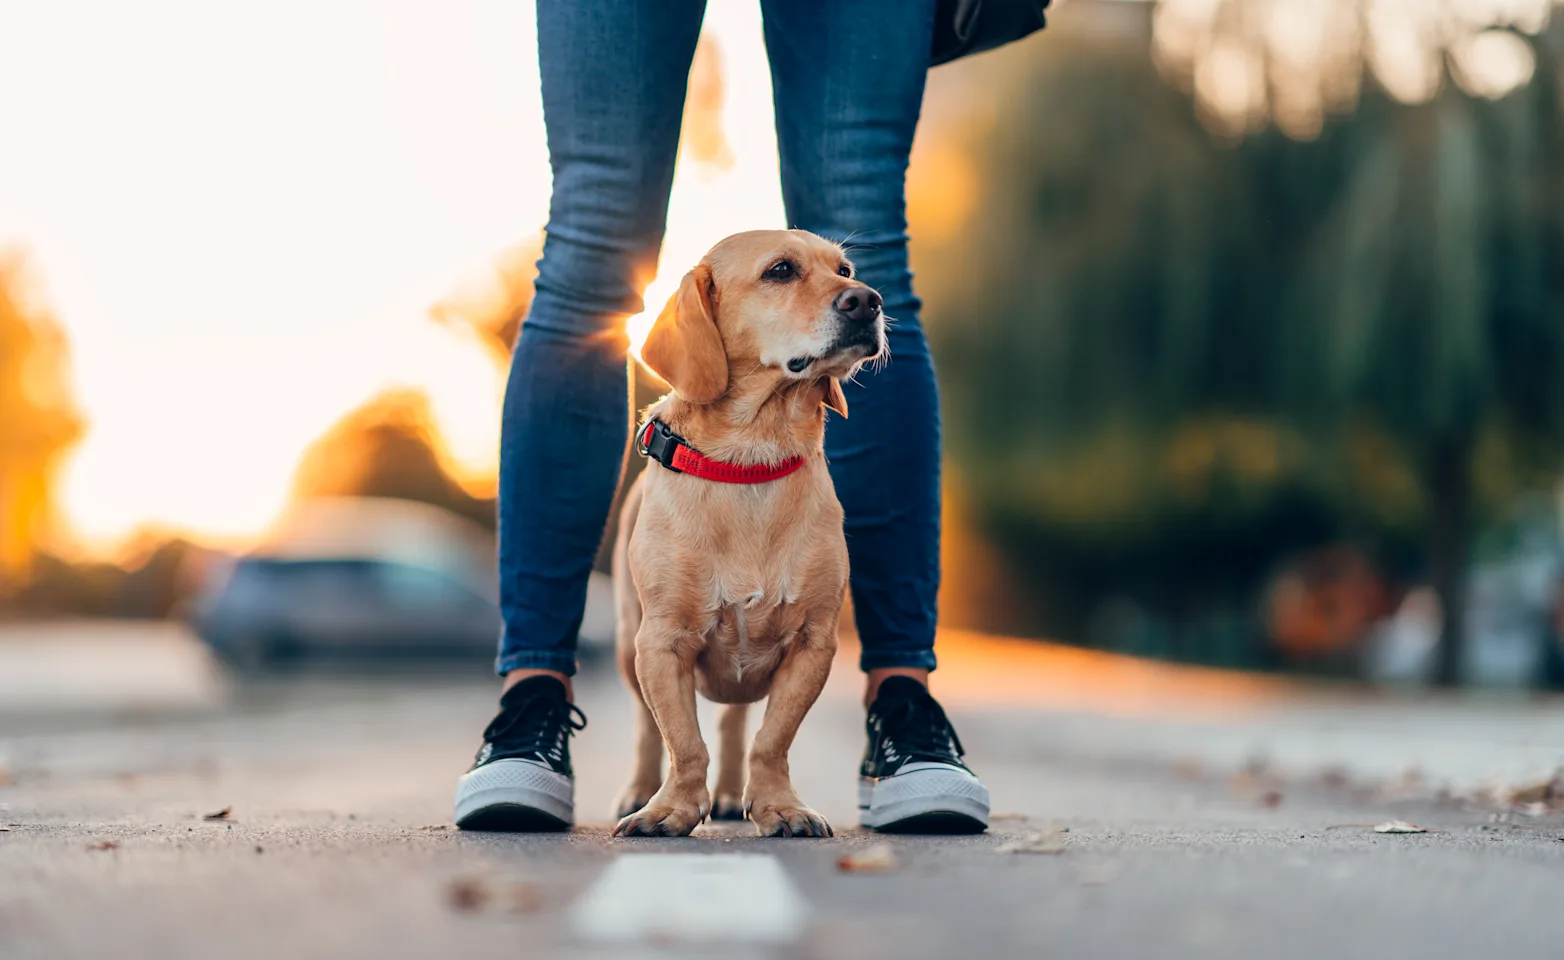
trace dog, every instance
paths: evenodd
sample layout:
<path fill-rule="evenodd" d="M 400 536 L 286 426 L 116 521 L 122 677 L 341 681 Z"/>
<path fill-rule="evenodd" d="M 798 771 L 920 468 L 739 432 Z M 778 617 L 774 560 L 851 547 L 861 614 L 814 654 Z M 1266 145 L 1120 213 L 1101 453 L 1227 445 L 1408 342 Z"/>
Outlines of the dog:
<path fill-rule="evenodd" d="M 849 415 L 840 382 L 887 351 L 880 294 L 856 280 L 843 248 L 806 231 L 742 232 L 719 242 L 685 278 L 645 338 L 641 360 L 674 389 L 651 407 L 635 438 L 638 451 L 653 460 L 627 494 L 613 553 L 619 668 L 640 703 L 635 758 L 628 783 L 617 801 L 617 836 L 685 836 L 708 817 L 751 820 L 761 836 L 824 837 L 833 833 L 825 818 L 802 803 L 790 780 L 788 756 L 796 731 L 826 682 L 837 646 L 836 628 L 849 574 L 842 512 L 822 453 L 826 411 Z M 696 717 L 696 692 L 719 704 L 716 793 L 708 790 L 708 753 Z M 769 696 L 765 713 L 745 762 L 746 705 Z M 670 760 L 666 779 L 661 770 L 665 746 Z"/>

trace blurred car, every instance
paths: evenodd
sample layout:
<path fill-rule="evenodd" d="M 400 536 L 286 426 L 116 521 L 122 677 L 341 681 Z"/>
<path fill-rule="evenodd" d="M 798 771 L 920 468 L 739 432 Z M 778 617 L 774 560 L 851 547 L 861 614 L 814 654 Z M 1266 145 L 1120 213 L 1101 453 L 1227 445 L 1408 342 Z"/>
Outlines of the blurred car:
<path fill-rule="evenodd" d="M 240 668 L 256 668 L 291 659 L 352 656 L 387 659 L 406 657 L 493 658 L 500 627 L 493 539 L 485 529 L 438 507 L 406 500 L 336 497 L 306 501 L 288 514 L 265 541 L 212 578 L 191 606 L 191 625 L 221 658 Z M 593 572 L 581 635 L 582 653 L 587 655 L 611 648 L 613 629 L 612 594 L 607 575 Z"/>

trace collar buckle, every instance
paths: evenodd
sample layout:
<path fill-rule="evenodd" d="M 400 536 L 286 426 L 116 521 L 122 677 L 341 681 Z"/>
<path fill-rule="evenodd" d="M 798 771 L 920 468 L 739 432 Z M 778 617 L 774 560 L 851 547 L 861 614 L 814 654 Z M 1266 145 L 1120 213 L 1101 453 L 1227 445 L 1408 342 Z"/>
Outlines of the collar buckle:
<path fill-rule="evenodd" d="M 673 433 L 667 425 L 659 420 L 651 419 L 637 435 L 636 448 L 638 454 L 656 461 L 669 470 L 680 473 L 685 472 L 674 465 L 675 456 L 680 445 L 687 446 L 681 437 Z"/>

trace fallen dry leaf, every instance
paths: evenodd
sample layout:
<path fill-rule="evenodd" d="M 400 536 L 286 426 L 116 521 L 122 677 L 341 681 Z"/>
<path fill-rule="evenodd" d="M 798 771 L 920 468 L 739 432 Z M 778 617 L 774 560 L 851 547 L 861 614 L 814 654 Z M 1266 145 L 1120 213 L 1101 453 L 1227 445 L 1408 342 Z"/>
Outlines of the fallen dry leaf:
<path fill-rule="evenodd" d="M 1510 790 L 1507 799 L 1511 805 L 1525 809 L 1534 809 L 1538 806 L 1548 809 L 1564 806 L 1564 770 L 1558 770 L 1547 780 Z"/>
<path fill-rule="evenodd" d="M 448 901 L 453 909 L 465 912 L 478 912 L 492 908 L 513 914 L 534 913 L 545 905 L 545 896 L 542 886 L 536 883 L 477 877 L 469 877 L 454 880 L 447 891 Z"/>
<path fill-rule="evenodd" d="M 473 912 L 480 910 L 488 904 L 492 896 L 488 886 L 483 880 L 475 878 L 463 878 L 452 882 L 448 890 L 447 896 L 450 906 L 458 911 Z"/>
<path fill-rule="evenodd" d="M 1264 807 L 1271 809 L 1279 808 L 1285 798 L 1281 791 L 1271 790 L 1262 794 L 1259 798 L 1259 803 Z"/>
<path fill-rule="evenodd" d="M 1377 833 L 1386 834 L 1417 834 L 1429 832 L 1425 828 L 1402 820 L 1391 820 L 1374 825 L 1372 829 Z"/>
<path fill-rule="evenodd" d="M 890 872 L 899 869 L 900 861 L 894 849 L 890 844 L 878 843 L 861 850 L 843 855 L 837 861 L 838 870 L 846 872 Z"/>
<path fill-rule="evenodd" d="M 220 810 L 203 815 L 202 819 L 208 821 L 224 821 L 231 818 L 232 810 L 232 806 L 226 806 Z"/>
<path fill-rule="evenodd" d="M 997 846 L 996 851 L 1003 854 L 1058 854 L 1065 850 L 1062 831 L 1057 827 L 1051 827 L 1046 830 L 1027 834 Z"/>
<path fill-rule="evenodd" d="M 88 849 L 94 851 L 109 851 L 119 849 L 120 845 L 117 841 L 107 840 L 98 841 L 89 845 Z"/>

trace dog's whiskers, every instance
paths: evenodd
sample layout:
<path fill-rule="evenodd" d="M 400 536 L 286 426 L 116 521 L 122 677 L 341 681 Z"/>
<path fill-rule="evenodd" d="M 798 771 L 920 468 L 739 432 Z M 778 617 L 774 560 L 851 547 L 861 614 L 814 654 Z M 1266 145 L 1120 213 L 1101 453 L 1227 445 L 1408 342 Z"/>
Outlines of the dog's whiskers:
<path fill-rule="evenodd" d="M 890 358 L 889 346 L 887 345 L 876 355 L 870 363 L 871 371 L 874 375 L 880 373 L 888 365 Z"/>

